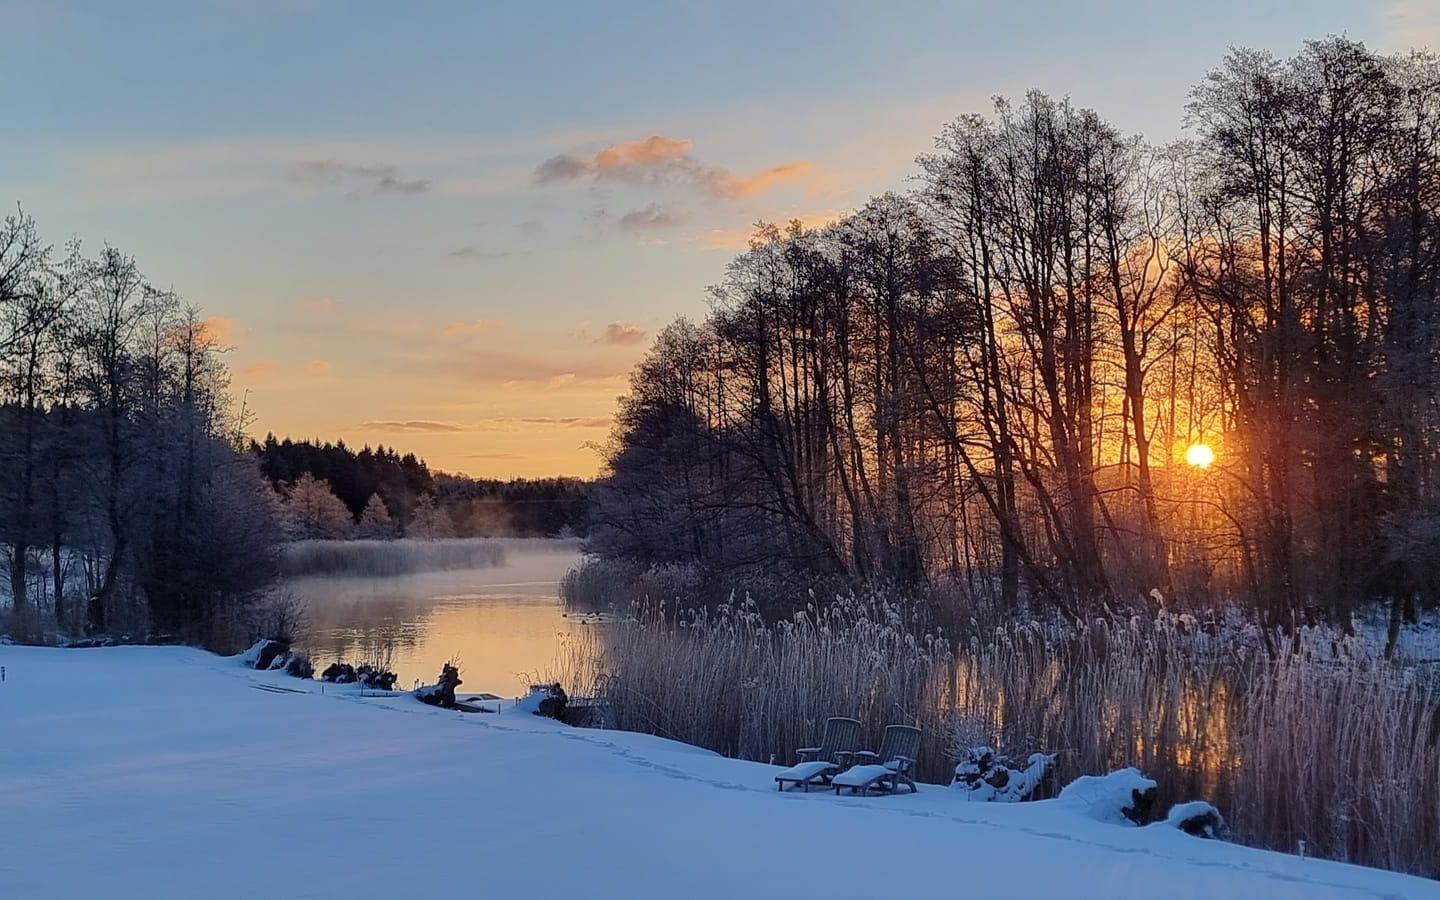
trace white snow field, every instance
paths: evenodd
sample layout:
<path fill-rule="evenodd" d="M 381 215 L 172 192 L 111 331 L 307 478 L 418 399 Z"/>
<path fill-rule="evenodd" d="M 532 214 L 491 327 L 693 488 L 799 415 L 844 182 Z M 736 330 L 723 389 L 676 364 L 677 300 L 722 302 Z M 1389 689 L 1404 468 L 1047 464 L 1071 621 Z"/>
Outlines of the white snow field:
<path fill-rule="evenodd" d="M 915 796 L 839 798 L 828 792 L 778 794 L 771 780 L 776 767 L 731 760 L 652 736 L 570 728 L 513 709 L 497 716 L 427 708 L 407 695 L 361 698 L 355 685 L 325 688 L 191 649 L 127 647 L 70 651 L 0 645 L 6 680 L 0 686 L 0 896 L 9 900 L 80 898 L 366 898 L 370 900 L 485 898 L 865 898 L 1440 898 L 1440 882 L 1201 840 L 1162 825 L 1142 828 L 1096 822 L 1081 805 L 1059 801 L 1011 805 L 967 803 L 958 791 L 924 784 Z"/>

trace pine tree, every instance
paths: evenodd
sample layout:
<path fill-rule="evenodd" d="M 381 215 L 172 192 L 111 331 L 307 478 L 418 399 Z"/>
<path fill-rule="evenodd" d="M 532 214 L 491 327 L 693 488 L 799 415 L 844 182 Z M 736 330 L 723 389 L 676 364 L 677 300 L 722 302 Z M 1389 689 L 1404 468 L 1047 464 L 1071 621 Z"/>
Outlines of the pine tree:
<path fill-rule="evenodd" d="M 342 539 L 348 537 L 354 529 L 354 522 L 347 508 L 332 491 L 328 482 L 315 478 L 307 473 L 300 476 L 289 491 L 285 500 L 286 522 L 290 535 L 298 539 Z"/>
<path fill-rule="evenodd" d="M 379 539 L 386 540 L 396 538 L 396 526 L 385 504 L 378 494 L 371 493 L 363 510 L 357 529 L 357 537 L 368 539 Z"/>

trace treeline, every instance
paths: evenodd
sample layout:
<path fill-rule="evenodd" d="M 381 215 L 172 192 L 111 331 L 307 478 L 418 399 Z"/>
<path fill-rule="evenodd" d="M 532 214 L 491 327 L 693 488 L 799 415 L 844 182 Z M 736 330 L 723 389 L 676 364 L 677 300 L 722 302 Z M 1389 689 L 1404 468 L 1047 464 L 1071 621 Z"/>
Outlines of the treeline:
<path fill-rule="evenodd" d="M 1432 596 L 1440 526 L 1435 498 L 1440 428 L 1435 398 L 1440 379 L 1440 63 L 1427 53 L 1383 57 L 1346 38 L 1326 38 L 1284 61 L 1260 51 L 1235 50 L 1191 92 L 1188 139 L 1162 147 L 1120 132 L 1097 113 L 1038 93 L 950 123 L 920 161 L 919 185 L 910 193 L 879 196 L 837 224 L 818 229 L 762 227 L 711 293 L 713 311 L 704 322 L 671 325 L 632 376 L 609 451 L 609 476 L 596 491 L 592 549 L 650 563 L 693 562 L 730 578 L 758 570 L 855 584 L 882 581 L 913 587 L 947 579 L 1008 609 L 1030 602 L 1074 617 L 1173 600 L 1247 600 L 1274 625 L 1321 618 L 1348 626 L 1353 606 L 1375 596 L 1391 600 L 1393 630 Z"/>
<path fill-rule="evenodd" d="M 422 459 L 383 446 L 353 450 L 344 443 L 281 440 L 272 435 L 249 446 L 275 491 L 280 495 L 290 536 L 305 539 L 382 538 L 404 536 L 432 539 L 444 537 L 541 537 L 585 534 L 587 520 L 589 483 L 573 478 L 494 480 L 432 472 Z"/>
<path fill-rule="evenodd" d="M 227 415 L 227 375 L 216 336 L 195 307 L 147 280 L 133 258 L 108 245 L 96 256 L 85 255 L 77 241 L 58 249 L 43 241 L 32 218 L 20 211 L 0 221 L 0 549 L 4 578 L 0 588 L 0 629 L 22 640 L 58 633 L 165 634 L 218 647 L 240 640 L 277 571 L 279 530 L 274 499 L 251 459 L 234 449 L 238 424 Z"/>

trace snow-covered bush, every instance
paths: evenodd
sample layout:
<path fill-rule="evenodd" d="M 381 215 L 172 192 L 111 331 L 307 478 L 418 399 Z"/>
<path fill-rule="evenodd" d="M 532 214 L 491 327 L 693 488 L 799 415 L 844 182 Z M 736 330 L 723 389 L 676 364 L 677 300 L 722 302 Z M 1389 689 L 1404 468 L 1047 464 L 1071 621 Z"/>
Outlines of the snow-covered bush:
<path fill-rule="evenodd" d="M 964 792 L 968 800 L 983 802 L 1018 802 L 1032 799 L 1054 767 L 1055 755 L 1033 752 L 1022 767 L 1013 766 L 1008 758 L 989 747 L 982 746 L 967 749 L 956 765 L 954 786 Z"/>
<path fill-rule="evenodd" d="M 528 694 L 516 704 L 516 709 L 529 712 L 535 715 L 562 720 L 569 699 L 562 687 L 557 683 L 545 684 L 531 685 Z"/>
<path fill-rule="evenodd" d="M 1228 839 L 1230 835 L 1229 827 L 1220 812 L 1212 805 L 1203 801 L 1192 801 L 1173 805 L 1164 821 L 1154 824 L 1177 828 L 1190 835 L 1210 839 Z"/>
<path fill-rule="evenodd" d="M 1058 802 L 1072 806 L 1089 817 L 1108 824 L 1141 825 L 1151 822 L 1158 786 L 1155 781 L 1142 775 L 1140 770 L 1130 767 L 1101 776 L 1080 776 L 1061 790 Z"/>
<path fill-rule="evenodd" d="M 353 683 L 357 682 L 357 674 L 354 666 L 348 663 L 336 662 L 326 667 L 322 672 L 320 677 L 322 681 L 342 684 Z"/>
<path fill-rule="evenodd" d="M 393 689 L 398 677 L 394 672 L 369 664 L 362 664 L 355 669 L 355 676 L 359 683 L 372 688 L 389 691 Z"/>
<path fill-rule="evenodd" d="M 272 668 L 272 664 L 278 659 L 282 658 L 288 651 L 288 644 L 275 640 L 262 638 L 254 643 L 237 657 L 238 661 L 245 667 L 264 670 Z"/>
<path fill-rule="evenodd" d="M 297 678 L 308 679 L 312 678 L 314 674 L 314 667 L 308 655 L 298 651 L 290 654 L 285 666 L 285 673 Z"/>

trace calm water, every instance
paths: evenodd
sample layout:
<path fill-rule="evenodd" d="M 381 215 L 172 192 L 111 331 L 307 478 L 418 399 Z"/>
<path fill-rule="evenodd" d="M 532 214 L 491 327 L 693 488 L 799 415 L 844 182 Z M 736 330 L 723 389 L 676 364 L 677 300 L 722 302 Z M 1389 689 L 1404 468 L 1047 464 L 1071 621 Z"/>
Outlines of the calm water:
<path fill-rule="evenodd" d="M 293 579 L 289 586 L 307 604 L 307 645 L 318 672 L 331 662 L 385 661 L 399 677 L 398 687 L 411 688 L 416 680 L 433 683 L 443 663 L 455 657 L 461 661 L 462 692 L 489 692 L 508 697 L 521 695 L 536 676 L 549 670 L 564 637 L 593 626 L 585 617 L 567 616 L 558 595 L 558 580 L 580 558 L 573 546 L 537 541 L 508 551 L 504 567 L 379 578 L 311 577 Z"/>

